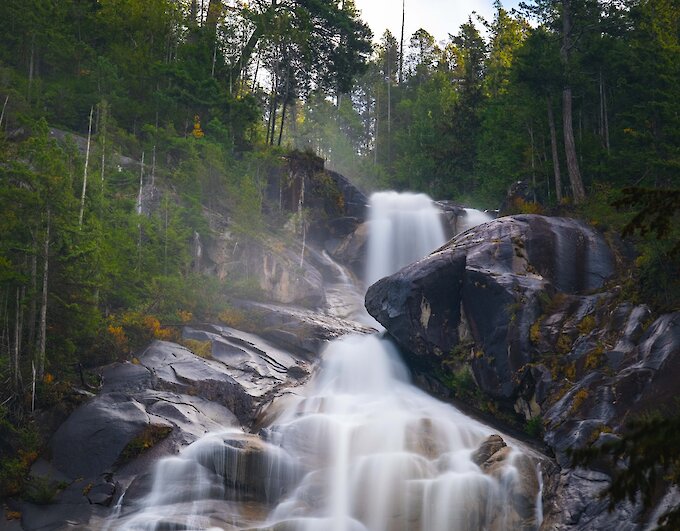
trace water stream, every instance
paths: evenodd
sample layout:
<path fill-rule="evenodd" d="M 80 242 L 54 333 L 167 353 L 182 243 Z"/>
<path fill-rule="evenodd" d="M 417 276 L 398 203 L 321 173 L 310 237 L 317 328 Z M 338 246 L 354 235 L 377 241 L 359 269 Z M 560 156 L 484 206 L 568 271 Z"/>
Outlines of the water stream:
<path fill-rule="evenodd" d="M 329 344 L 311 381 L 277 404 L 269 417 L 273 419 L 257 436 L 232 429 L 206 436 L 174 456 L 157 463 L 149 495 L 111 525 L 111 529 L 142 530 L 179 529 L 239 529 L 289 531 L 458 531 L 531 529 L 530 518 L 519 521 L 516 500 L 522 478 L 512 461 L 522 453 L 510 449 L 504 462 L 484 472 L 475 462 L 472 455 L 494 431 L 414 387 L 394 345 L 379 335 L 346 336 Z M 444 242 L 439 213 L 427 196 L 389 192 L 372 196 L 368 283 L 424 256 Z"/>

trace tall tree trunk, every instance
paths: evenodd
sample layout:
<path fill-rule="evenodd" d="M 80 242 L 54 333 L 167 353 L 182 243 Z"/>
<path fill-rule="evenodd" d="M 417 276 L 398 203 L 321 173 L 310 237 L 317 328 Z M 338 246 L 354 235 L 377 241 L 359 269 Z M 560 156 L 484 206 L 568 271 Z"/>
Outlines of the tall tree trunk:
<path fill-rule="evenodd" d="M 47 223 L 43 249 L 44 257 L 42 292 L 42 298 L 40 312 L 40 316 L 39 337 L 37 355 L 37 375 L 38 379 L 43 379 L 45 368 L 46 342 L 46 330 L 48 290 L 49 256 L 51 221 L 51 212 L 48 206 L 47 213 Z"/>
<path fill-rule="evenodd" d="M 91 107 L 89 118 L 88 137 L 87 136 L 86 156 L 84 170 L 83 184 L 82 188 L 80 209 L 79 214 L 79 229 L 82 229 L 82 225 L 84 212 L 88 173 L 91 138 L 92 127 L 93 113 L 94 107 Z"/>
<path fill-rule="evenodd" d="M 138 215 L 141 216 L 143 211 L 143 186 L 144 168 L 144 164 L 145 152 L 143 151 L 141 156 L 140 169 L 140 176 L 138 197 L 137 202 L 137 206 L 136 210 Z M 137 271 L 141 271 L 142 251 L 142 226 L 141 221 L 138 225 L 138 243 L 137 248 L 138 252 L 137 261 Z"/>
<path fill-rule="evenodd" d="M 138 194 L 137 202 L 136 207 L 136 211 L 138 215 L 142 214 L 143 206 L 142 202 L 143 198 L 143 186 L 144 168 L 144 164 L 145 152 L 142 152 L 140 164 L 140 176 Z"/>
<path fill-rule="evenodd" d="M 214 44 L 213 49 L 213 53 L 211 69 L 211 78 L 215 78 L 215 74 L 217 55 L 217 40 L 216 38 Z M 229 89 L 231 95 L 232 93 L 233 87 L 231 79 L 231 75 L 232 73 L 230 71 L 230 80 Z"/>
<path fill-rule="evenodd" d="M 195 25 L 196 23 L 197 16 L 198 12 L 197 0 L 191 0 L 190 11 L 189 18 L 190 16 L 189 25 Z"/>
<path fill-rule="evenodd" d="M 274 136 L 276 136 L 276 116 L 278 112 L 279 108 L 279 100 L 278 95 L 275 91 L 272 97 L 272 106 L 270 116 L 271 124 L 270 129 L 267 133 L 267 140 L 270 146 L 274 146 Z"/>
<path fill-rule="evenodd" d="M 306 222 L 304 214 L 305 194 L 305 176 L 301 174 L 301 185 L 298 206 L 298 216 L 300 220 L 303 240 L 302 241 L 302 247 L 300 259 L 300 263 L 299 267 L 302 268 L 304 261 L 304 256 L 306 248 Z"/>
<path fill-rule="evenodd" d="M 281 123 L 280 125 L 278 138 L 277 145 L 281 147 L 283 131 L 286 117 L 286 113 L 288 104 L 286 99 L 284 99 L 282 108 Z"/>
<path fill-rule="evenodd" d="M 574 137 L 572 122 L 572 93 L 570 87 L 566 87 L 563 91 L 563 125 L 565 148 L 567 162 L 567 166 L 574 202 L 578 204 L 582 202 L 585 198 L 585 191 L 580 172 Z"/>
<path fill-rule="evenodd" d="M 30 53 L 29 62 L 28 83 L 27 92 L 27 98 L 30 103 L 31 97 L 31 91 L 33 82 L 35 66 L 35 35 L 33 35 L 31 41 Z"/>
<path fill-rule="evenodd" d="M 101 164 L 100 171 L 100 182 L 102 195 L 103 197 L 104 192 L 106 159 L 106 128 L 103 129 L 102 144 Z"/>
<path fill-rule="evenodd" d="M 3 301 L 2 306 L 0 309 L 0 314 L 2 325 L 0 332 L 0 356 L 3 356 L 5 349 L 11 361 L 11 343 L 9 327 L 9 310 L 8 308 L 10 291 L 8 287 L 7 291 L 3 291 Z"/>
<path fill-rule="evenodd" d="M 405 17 L 405 0 L 402 0 L 402 18 L 401 29 L 400 44 L 399 67 L 399 72 L 398 81 L 401 86 L 403 79 L 403 63 L 404 41 Z"/>
<path fill-rule="evenodd" d="M 562 0 L 562 42 L 560 54 L 564 71 L 565 84 L 562 96 L 564 141 L 567 166 L 574 202 L 579 203 L 585 199 L 585 192 L 579 166 L 573 130 L 573 114 L 572 91 L 570 84 L 570 58 L 573 45 L 572 36 L 573 29 L 572 10 L 572 0 Z"/>
<path fill-rule="evenodd" d="M 380 102 L 379 95 L 379 91 L 376 91 L 375 119 L 375 123 L 374 146 L 374 164 L 377 164 L 378 158 L 378 151 L 379 129 L 380 123 L 379 116 Z"/>
<path fill-rule="evenodd" d="M 155 186 L 155 181 L 156 159 L 156 145 L 154 144 L 152 152 L 152 159 L 151 178 L 151 182 L 152 192 L 153 194 L 153 189 Z"/>
<path fill-rule="evenodd" d="M 20 360 L 21 327 L 20 318 L 21 312 L 20 289 L 18 286 L 16 292 L 15 318 L 14 335 L 14 344 L 11 367 L 13 388 L 14 392 L 18 390 L 20 386 L 20 381 L 21 377 L 19 360 Z"/>
<path fill-rule="evenodd" d="M 0 129 L 1 131 L 2 123 L 4 118 L 5 112 L 9 98 L 9 95 L 7 95 L 4 102 L 2 109 L 2 110 L 0 113 Z"/>
<path fill-rule="evenodd" d="M 537 201 L 536 190 L 537 186 L 536 182 L 535 159 L 535 146 L 533 126 L 532 124 L 528 124 L 528 129 L 531 145 L 531 164 L 532 186 L 532 192 L 533 202 L 536 203 Z"/>
<path fill-rule="evenodd" d="M 387 133 L 387 164 L 389 168 L 391 164 L 391 73 L 389 65 L 390 58 L 389 55 L 389 50 L 387 56 L 388 67 L 387 68 Z"/>
<path fill-rule="evenodd" d="M 30 292 L 30 297 L 28 339 L 28 344 L 29 352 L 33 352 L 35 348 L 37 316 L 37 257 L 38 253 L 37 242 L 34 238 L 33 243 L 33 252 L 31 258 L 31 269 Z"/>
<path fill-rule="evenodd" d="M 278 138 L 277 145 L 281 147 L 283 131 L 286 117 L 286 113 L 289 99 L 289 91 L 290 69 L 290 63 L 287 67 L 285 87 L 283 102 L 282 111 L 281 123 Z"/>
<path fill-rule="evenodd" d="M 600 132 L 603 140 L 603 144 L 608 154 L 610 150 L 609 129 L 606 90 L 606 87 L 601 70 L 599 73 L 599 84 L 600 106 L 600 124 L 601 128 Z"/>
<path fill-rule="evenodd" d="M 221 16 L 223 7 L 221 0 L 210 0 L 206 19 L 206 27 L 208 31 L 212 34 L 216 33 L 217 24 Z"/>
<path fill-rule="evenodd" d="M 556 196 L 557 203 L 560 204 L 563 199 L 562 192 L 561 175 L 559 158 L 558 153 L 558 147 L 555 123 L 551 98 L 547 97 L 547 103 L 548 121 L 549 125 L 551 142 L 551 148 Z"/>

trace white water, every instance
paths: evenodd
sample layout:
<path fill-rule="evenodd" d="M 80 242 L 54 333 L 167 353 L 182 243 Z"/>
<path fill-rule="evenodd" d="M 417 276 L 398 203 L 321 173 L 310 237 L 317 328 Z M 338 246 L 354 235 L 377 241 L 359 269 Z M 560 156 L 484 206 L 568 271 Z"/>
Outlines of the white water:
<path fill-rule="evenodd" d="M 441 213 L 428 196 L 423 194 L 389 192 L 377 192 L 371 196 L 369 216 L 370 227 L 366 279 L 367 285 L 371 285 L 378 280 L 395 272 L 405 266 L 422 258 L 445 243 L 446 239 L 441 222 Z"/>
<path fill-rule="evenodd" d="M 463 531 L 481 530 L 493 525 L 495 529 L 512 529 L 513 522 L 507 520 L 508 495 L 516 478 L 516 470 L 509 465 L 496 477 L 484 474 L 470 458 L 471 454 L 492 431 L 419 390 L 409 383 L 406 369 L 391 343 L 374 335 L 346 337 L 332 343 L 324 353 L 322 366 L 302 397 L 292 401 L 270 429 L 270 440 L 284 450 L 304 471 L 303 478 L 291 496 L 274 509 L 264 527 L 300 531 Z"/>
<path fill-rule="evenodd" d="M 150 492 L 140 505 L 111 525 L 113 529 L 141 530 L 170 529 L 238 529 L 288 531 L 463 531 L 520 529 L 520 523 L 511 507 L 519 476 L 510 458 L 492 474 L 484 474 L 470 456 L 493 431 L 414 387 L 409 381 L 408 372 L 391 343 L 377 335 L 345 337 L 330 343 L 311 382 L 276 405 L 272 423 L 261 432 L 261 439 L 233 429 L 203 437 L 176 456 L 157 462 Z M 370 234 L 368 280 L 380 278 L 423 256 L 445 242 L 439 214 L 427 196 L 389 192 L 373 195 Z"/>
<path fill-rule="evenodd" d="M 460 218 L 458 232 L 461 233 L 466 231 L 476 226 L 493 220 L 494 218 L 486 212 L 471 208 L 465 208 L 466 216 Z"/>

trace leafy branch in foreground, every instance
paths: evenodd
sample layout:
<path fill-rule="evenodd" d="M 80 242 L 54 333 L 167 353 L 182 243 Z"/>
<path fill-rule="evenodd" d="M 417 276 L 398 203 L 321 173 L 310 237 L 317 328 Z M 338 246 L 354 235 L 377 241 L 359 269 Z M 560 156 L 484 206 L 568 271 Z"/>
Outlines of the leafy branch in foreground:
<path fill-rule="evenodd" d="M 640 210 L 624 228 L 622 232 L 623 236 L 633 235 L 637 230 L 643 236 L 654 232 L 657 239 L 663 239 L 669 236 L 674 228 L 673 219 L 680 210 L 680 189 L 648 189 L 633 187 L 623 189 L 623 197 L 614 202 L 614 206 L 618 208 L 639 208 Z M 680 241 L 677 241 L 670 254 L 675 255 L 680 252 Z"/>
<path fill-rule="evenodd" d="M 652 508 L 662 479 L 676 485 L 680 484 L 680 415 L 665 417 L 657 413 L 630 422 L 627 431 L 621 438 L 605 442 L 600 445 L 571 451 L 572 466 L 588 466 L 598 462 L 608 462 L 615 471 L 610 486 L 601 493 L 602 497 L 609 497 L 609 510 L 612 511 L 618 503 L 626 499 L 634 502 L 639 494 L 645 509 Z M 661 517 L 658 522 L 662 530 L 680 529 L 680 507 L 676 507 Z"/>

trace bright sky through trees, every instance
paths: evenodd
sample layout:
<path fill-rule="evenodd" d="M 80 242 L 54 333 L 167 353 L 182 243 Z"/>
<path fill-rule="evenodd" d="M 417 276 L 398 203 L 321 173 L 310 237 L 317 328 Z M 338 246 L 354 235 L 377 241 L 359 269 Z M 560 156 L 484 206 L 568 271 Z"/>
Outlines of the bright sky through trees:
<path fill-rule="evenodd" d="M 423 28 L 433 35 L 438 41 L 447 39 L 449 33 L 456 34 L 461 24 L 467 21 L 470 14 L 474 11 L 481 15 L 488 20 L 493 19 L 493 0 L 406 0 L 406 18 L 405 29 L 406 41 L 418 28 Z M 388 28 L 398 39 L 401 29 L 401 18 L 402 0 L 355 0 L 355 4 L 361 12 L 361 18 L 368 23 L 374 33 L 375 40 L 379 39 L 383 32 Z M 505 8 L 510 9 L 518 7 L 519 0 L 506 0 L 501 3 Z"/>

